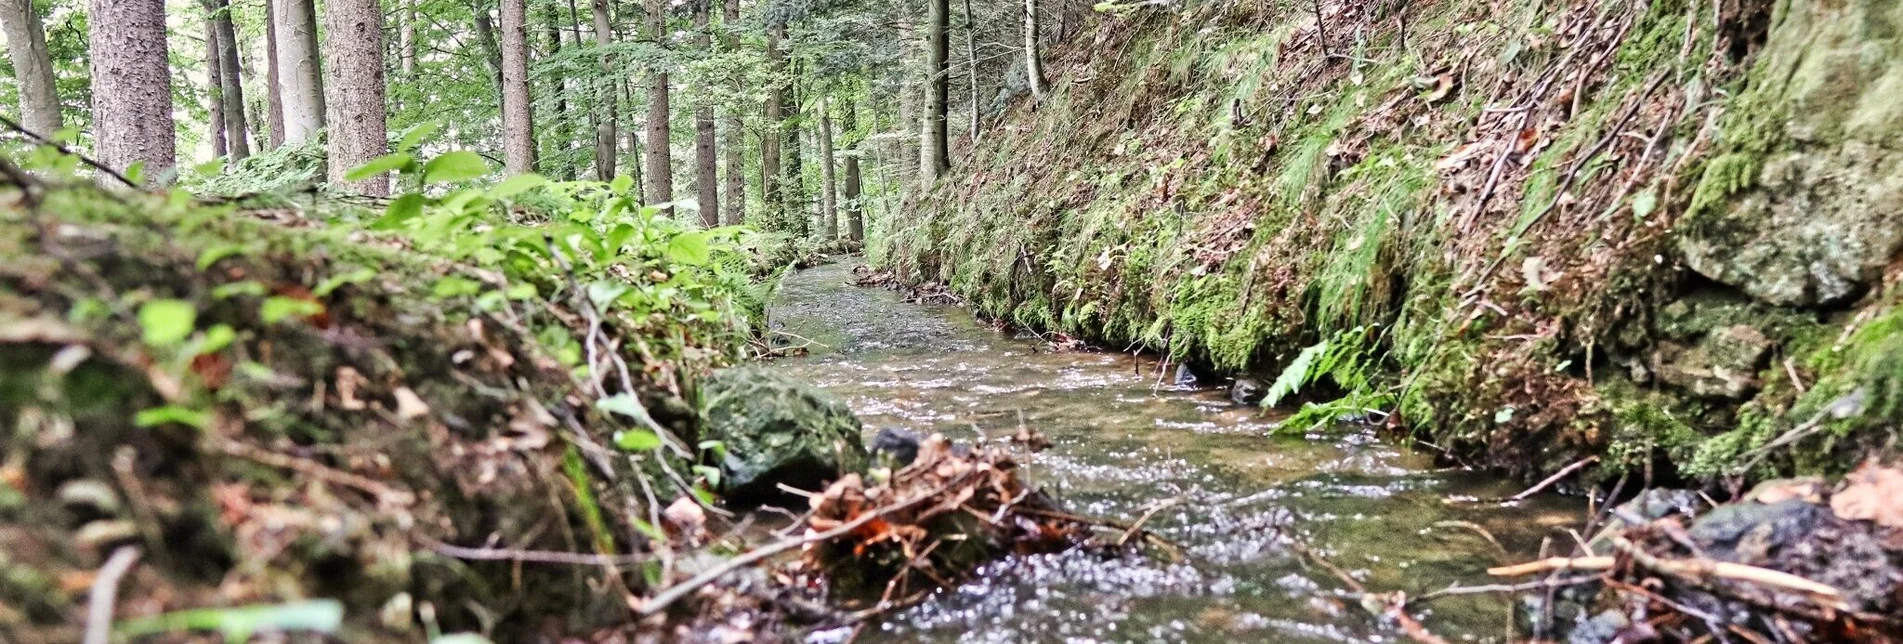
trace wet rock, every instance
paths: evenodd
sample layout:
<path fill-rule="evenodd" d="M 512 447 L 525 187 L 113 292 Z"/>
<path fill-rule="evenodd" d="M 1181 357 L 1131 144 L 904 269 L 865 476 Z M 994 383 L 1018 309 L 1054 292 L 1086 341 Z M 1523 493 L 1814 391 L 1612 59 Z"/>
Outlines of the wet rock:
<path fill-rule="evenodd" d="M 1903 87 L 1903 66 L 1895 63 L 1894 39 L 1903 24 L 1892 0 L 1794 0 L 1778 10 L 1778 25 L 1760 54 L 1759 83 L 1738 100 L 1757 112 L 1740 116 L 1763 122 L 1739 127 L 1733 147 L 1712 160 L 1697 192 L 1715 201 L 1686 224 L 1678 243 L 1689 268 L 1772 304 L 1796 306 L 1833 305 L 1853 299 L 1866 290 L 1903 246 L 1903 149 L 1893 144 L 1903 132 L 1903 101 L 1896 100 L 1896 88 Z"/>
<path fill-rule="evenodd" d="M 825 392 L 790 377 L 755 367 L 741 367 L 719 371 L 700 385 L 701 438 L 723 443 L 724 494 L 730 502 L 744 506 L 779 498 L 778 484 L 805 490 L 818 490 L 847 472 L 863 470 L 868 457 L 860 439 L 861 424 L 843 402 Z"/>
<path fill-rule="evenodd" d="M 1255 405 L 1260 404 L 1267 394 L 1268 388 L 1263 382 L 1257 379 L 1248 377 L 1239 377 L 1231 385 L 1229 391 L 1229 399 L 1237 405 Z"/>
<path fill-rule="evenodd" d="M 915 432 L 893 428 L 880 429 L 874 438 L 870 450 L 874 463 L 895 469 L 911 464 L 916 458 L 919 446 L 920 438 Z"/>
<path fill-rule="evenodd" d="M 1761 385 L 1755 374 L 1764 367 L 1774 345 L 1770 339 L 1753 327 L 1739 324 L 1713 330 L 1691 348 L 1669 342 L 1661 343 L 1655 354 L 1658 378 L 1666 383 L 1683 389 L 1697 396 L 1712 398 L 1744 399 L 1756 392 Z"/>

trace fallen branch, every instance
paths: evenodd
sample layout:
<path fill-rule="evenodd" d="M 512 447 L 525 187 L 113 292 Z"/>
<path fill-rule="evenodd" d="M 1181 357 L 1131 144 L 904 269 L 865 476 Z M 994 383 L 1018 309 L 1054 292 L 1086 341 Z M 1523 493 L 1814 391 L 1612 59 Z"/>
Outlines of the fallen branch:
<path fill-rule="evenodd" d="M 1686 579 L 1713 578 L 1750 583 L 1809 594 L 1820 599 L 1829 600 L 1833 606 L 1841 607 L 1843 603 L 1841 593 L 1833 587 L 1788 573 L 1737 563 L 1706 560 L 1668 560 L 1644 553 L 1623 538 L 1614 538 L 1614 545 L 1631 556 L 1633 562 L 1648 569 Z M 1574 558 L 1556 557 L 1525 563 L 1488 569 L 1488 574 L 1499 577 L 1515 577 L 1557 571 L 1604 571 L 1613 569 L 1617 564 L 1617 558 L 1612 556 L 1591 556 Z"/>
<path fill-rule="evenodd" d="M 1599 460 L 1597 456 L 1590 456 L 1563 467 L 1557 472 L 1533 486 L 1507 499 L 1510 503 L 1523 500 L 1555 484 L 1569 475 Z"/>
<path fill-rule="evenodd" d="M 111 639 L 111 628 L 119 583 L 141 557 L 141 550 L 135 546 L 122 546 L 113 553 L 97 573 L 88 595 L 88 612 L 83 644 L 108 644 Z"/>

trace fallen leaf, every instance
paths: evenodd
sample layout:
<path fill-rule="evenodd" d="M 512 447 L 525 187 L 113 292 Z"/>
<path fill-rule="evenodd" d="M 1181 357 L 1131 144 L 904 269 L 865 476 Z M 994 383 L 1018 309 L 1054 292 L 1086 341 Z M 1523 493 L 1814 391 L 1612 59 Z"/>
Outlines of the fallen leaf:
<path fill-rule="evenodd" d="M 1884 527 L 1896 528 L 1903 527 L 1903 492 L 1903 469 L 1867 464 L 1846 477 L 1845 487 L 1831 497 L 1831 508 L 1839 518 L 1849 520 L 1868 520 Z"/>
<path fill-rule="evenodd" d="M 393 392 L 396 400 L 396 415 L 403 420 L 413 420 L 426 416 L 430 413 L 430 406 L 408 387 L 399 387 Z"/>
<path fill-rule="evenodd" d="M 339 405 L 342 409 L 355 411 L 365 409 L 368 405 L 357 397 L 358 388 L 368 381 L 356 370 L 351 367 L 339 367 L 335 375 L 337 393 L 339 400 Z"/>

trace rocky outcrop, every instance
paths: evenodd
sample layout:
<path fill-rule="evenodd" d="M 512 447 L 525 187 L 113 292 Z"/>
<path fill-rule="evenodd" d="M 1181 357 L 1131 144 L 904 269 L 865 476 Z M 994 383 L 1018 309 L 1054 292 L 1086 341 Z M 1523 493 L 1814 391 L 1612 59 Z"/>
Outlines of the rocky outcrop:
<path fill-rule="evenodd" d="M 1903 53 L 1903 5 L 1884 0 L 1790 0 L 1784 2 L 1750 86 L 1740 103 L 1752 109 L 1735 112 L 1727 129 L 1726 152 L 1710 163 L 1698 191 L 1710 202 L 1729 195 L 1729 201 L 1707 203 L 1679 242 L 1688 265 L 1697 272 L 1770 303 L 1789 306 L 1827 306 L 1847 302 L 1864 293 L 1903 247 L 1903 67 L 1894 63 Z"/>
<path fill-rule="evenodd" d="M 779 497 L 779 484 L 805 490 L 817 490 L 846 473 L 863 470 L 868 457 L 860 439 L 861 425 L 845 403 L 821 390 L 778 373 L 755 367 L 740 367 L 717 372 L 700 386 L 701 439 L 720 443 L 710 456 L 723 471 L 725 497 L 731 502 L 747 506 Z"/>

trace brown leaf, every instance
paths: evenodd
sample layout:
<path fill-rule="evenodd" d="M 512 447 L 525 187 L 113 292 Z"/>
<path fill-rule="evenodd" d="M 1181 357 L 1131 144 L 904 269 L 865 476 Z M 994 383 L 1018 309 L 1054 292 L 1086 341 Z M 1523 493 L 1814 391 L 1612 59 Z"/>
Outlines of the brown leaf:
<path fill-rule="evenodd" d="M 1903 469 L 1867 464 L 1846 478 L 1845 487 L 1831 497 L 1831 507 L 1838 517 L 1848 520 L 1865 520 L 1872 521 L 1881 526 L 1894 528 L 1903 527 Z"/>

